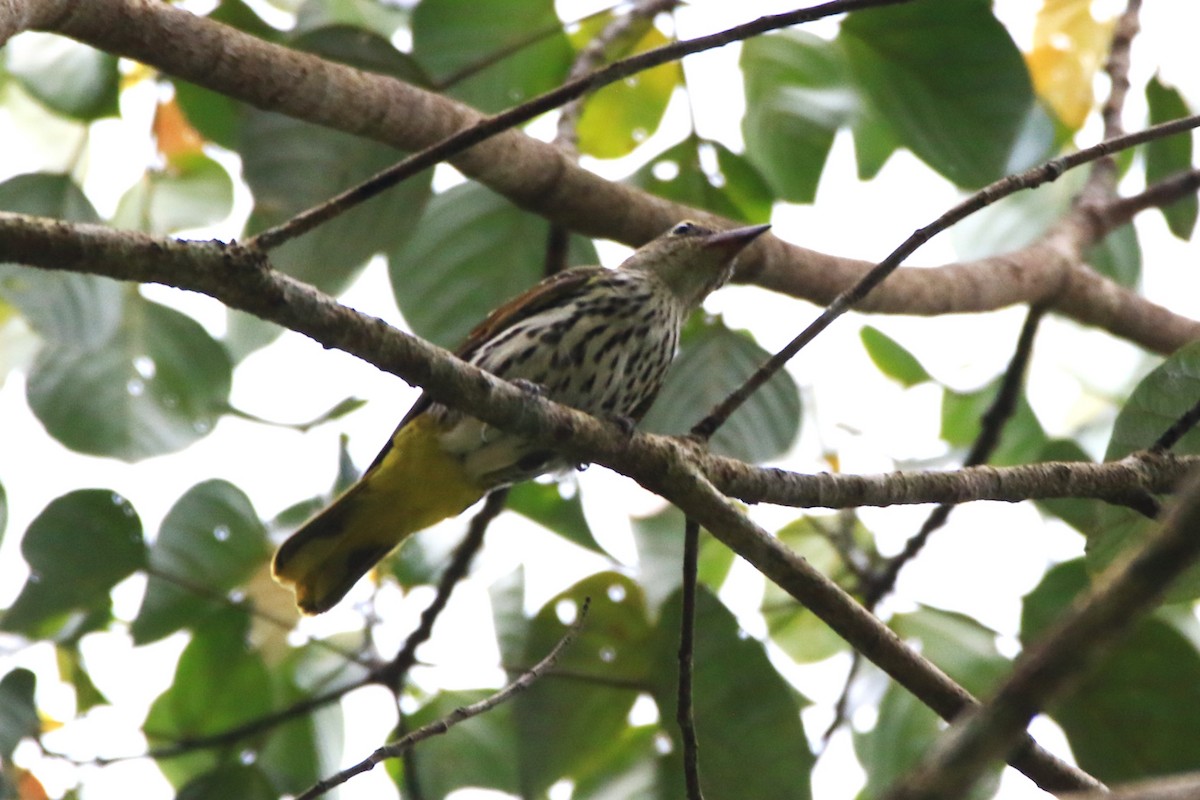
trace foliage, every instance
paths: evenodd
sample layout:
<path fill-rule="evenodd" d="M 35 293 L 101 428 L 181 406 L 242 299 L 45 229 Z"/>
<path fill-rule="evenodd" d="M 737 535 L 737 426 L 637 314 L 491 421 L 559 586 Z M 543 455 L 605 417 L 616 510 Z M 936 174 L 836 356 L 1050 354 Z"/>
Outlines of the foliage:
<path fill-rule="evenodd" d="M 383 398 L 363 411 L 320 351 L 296 356 L 296 338 L 240 312 L 219 313 L 159 289 L 0 263 L 0 380 L 7 408 L 24 405 L 46 434 L 36 441 L 64 467 L 41 471 L 38 452 L 11 454 L 9 423 L 0 428 L 0 571 L 13 582 L 0 615 L 0 797 L 35 796 L 18 788 L 43 773 L 86 794 L 97 770 L 72 771 L 53 755 L 61 744 L 82 761 L 134 754 L 91 739 L 108 711 L 121 721 L 120 748 L 139 735 L 178 798 L 293 796 L 389 739 L 477 702 L 547 654 L 588 600 L 587 624 L 552 672 L 509 703 L 425 742 L 387 769 L 399 792 L 437 798 L 470 786 L 522 797 L 683 798 L 683 741 L 675 724 L 683 516 L 672 508 L 634 515 L 605 478 L 519 485 L 449 615 L 460 631 L 438 630 L 407 684 L 388 696 L 370 669 L 393 657 L 440 576 L 467 518 L 419 535 L 326 623 L 302 624 L 268 571 L 274 545 L 325 498 L 290 468 L 317 473 L 330 437 L 354 430 L 382 440 L 404 409 Z M 848 14 L 825 36 L 801 27 L 751 38 L 729 62 L 747 102 L 739 120 L 730 87 L 689 83 L 690 73 L 674 61 L 588 95 L 577 122 L 578 152 L 638 189 L 748 224 L 783 218 L 839 182 L 884 176 L 895 161 L 916 162 L 938 189 L 970 190 L 1093 140 L 1080 132 L 1100 114 L 1092 90 L 1113 30 L 1081 1 L 1045 0 L 1028 54 L 986 0 L 929 0 Z M 69 155 L 27 167 L 0 183 L 0 210 L 161 234 L 243 240 L 356 184 L 402 157 L 392 147 L 257 108 L 52 34 L 23 33 L 6 46 L 0 103 L 25 134 L 68 142 Z M 979 436 L 997 392 L 1012 325 L 992 326 L 997 341 L 971 344 L 969 381 L 939 356 L 941 344 L 987 337 L 941 326 L 932 345 L 907 326 L 876 318 L 834 355 L 815 356 L 767 381 L 712 439 L 714 452 L 753 462 L 779 460 L 800 471 L 837 470 L 873 447 L 870 464 L 953 466 Z M 425 172 L 270 253 L 272 265 L 328 293 L 365 304 L 433 343 L 452 349 L 489 310 L 544 276 L 551 223 L 450 172 Z M 694 710 L 707 797 L 812 798 L 813 767 L 839 754 L 815 747 L 824 717 L 801 712 L 838 696 L 796 665 L 848 665 L 850 646 L 771 582 L 759 593 L 731 552 L 704 533 L 700 552 Z M 424 87 L 493 113 L 560 85 L 583 50 L 624 11 L 561 20 L 551 0 L 423 0 L 410 11 L 383 0 L 219 1 L 209 16 L 251 35 Z M 1011 642 L 1029 645 L 1110 564 L 1154 527 L 1126 508 L 1070 497 L 1039 502 L 1022 521 L 1071 550 L 1023 558 L 1020 625 L 973 602 L 986 554 L 921 575 L 940 588 L 968 576 L 959 598 L 900 581 L 901 603 L 880 611 L 893 630 L 973 693 L 988 693 L 1011 668 Z M 1200 651 L 1190 607 L 1200 594 L 1194 570 L 1118 649 L 1048 709 L 1081 766 L 1108 782 L 1200 769 L 1195 713 Z M 1007 465 L 1124 456 L 1148 446 L 1200 396 L 1200 349 L 1191 344 L 1156 366 L 1134 358 L 1097 376 L 1081 366 L 1018 398 L 991 462 Z M 717 299 L 687 323 L 676 362 L 645 429 L 683 435 L 814 314 L 803 303 L 770 320 L 761 288 L 743 307 Z M 862 773 L 861 798 L 878 797 L 934 744 L 942 724 L 917 698 L 870 668 L 854 681 L 845 720 Z M 779 539 L 849 593 L 862 597 L 919 518 L 850 512 L 768 515 Z M 961 258 L 989 256 L 1032 242 L 1072 206 L 1082 173 L 990 207 L 956 230 Z M 1134 290 L 1153 264 L 1142 218 L 1111 233 L 1087 255 L 1093 269 Z M 135 164 L 127 180 L 103 173 L 90 146 L 151 96 L 141 141 L 110 158 Z M 1154 141 L 1137 164 L 1149 184 L 1194 167 L 1191 138 Z M 1190 114 L 1188 95 L 1157 75 L 1139 87 L 1152 124 Z M 605 57 L 643 52 L 676 39 L 670 15 L 638 21 Z M 236 406 L 258 391 L 271 405 L 312 393 L 306 424 L 275 425 Z M 1187 242 L 1196 230 L 1195 195 L 1161 209 L 1171 235 Z M 130 719 L 121 653 L 150 677 L 138 688 L 145 719 Z M 715 107 L 744 138 L 707 130 L 679 104 Z M 946 535 L 992 554 L 1007 547 L 953 523 Z M 597 247 L 572 234 L 565 263 L 595 263 Z M 887 434 L 871 439 L 849 421 L 866 404 Z M 345 488 L 356 471 L 343 437 L 335 488 Z M 1078 397 L 1067 410 L 1043 399 L 1068 383 Z M 990 797 L 1000 786 L 996 769 L 969 796 Z M 836 157 L 839 138 L 853 140 L 853 171 Z M 840 380 L 860 387 L 831 401 L 822 393 Z M 467 665 L 467 682 L 443 674 L 456 661 Z M 918 221 L 945 209 L 920 198 Z M 784 238 L 802 242 L 809 231 L 776 226 Z M 1176 450 L 1197 453 L 1195 431 Z"/>

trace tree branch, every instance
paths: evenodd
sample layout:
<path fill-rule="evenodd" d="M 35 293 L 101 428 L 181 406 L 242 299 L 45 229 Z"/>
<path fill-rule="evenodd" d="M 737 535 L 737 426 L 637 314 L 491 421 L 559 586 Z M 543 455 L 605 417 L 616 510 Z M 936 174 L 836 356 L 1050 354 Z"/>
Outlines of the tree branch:
<path fill-rule="evenodd" d="M 34 28 L 67 35 L 112 53 L 123 55 L 252 105 L 413 151 L 427 147 L 480 121 L 482 115 L 459 103 L 382 75 L 367 73 L 265 42 L 168 4 L 145 0 L 9 0 L 0 6 L 0 33 Z M 1048 308 L 1162 353 L 1200 337 L 1200 323 L 1157 306 L 1077 265 L 1080 251 L 1078 237 L 1065 236 L 998 257 L 928 269 L 903 269 L 857 308 L 862 311 L 926 315 L 991 310 L 1015 304 L 1048 301 Z M 579 233 L 639 246 L 686 216 L 728 225 L 709 213 L 665 200 L 626 185 L 609 182 L 575 165 L 559 149 L 510 129 L 452 158 L 455 167 L 524 208 Z M 873 266 L 870 262 L 828 255 L 763 237 L 740 258 L 739 280 L 825 304 L 857 281 Z M 748 23 L 760 32 L 780 22 L 777 16 Z M 788 15 L 786 25 L 800 20 Z"/>
<path fill-rule="evenodd" d="M 388 327 L 384 322 L 342 306 L 308 286 L 270 269 L 261 255 L 217 242 L 184 242 L 0 212 L 0 241 L 7 242 L 9 259 L 56 269 L 71 269 L 142 282 L 161 282 L 205 293 L 229 305 L 301 332 L 327 347 L 336 347 L 426 389 L 431 397 L 501 429 L 558 450 L 577 463 L 596 462 L 617 470 L 673 503 L 814 612 L 856 648 L 941 714 L 951 718 L 973 701 L 968 693 L 911 649 L 839 587 L 746 518 L 708 482 L 696 465 L 730 477 L 757 477 L 759 490 L 773 483 L 788 483 L 781 471 L 752 469 L 736 461 L 709 456 L 694 442 L 638 433 L 629 436 L 616 423 L 604 422 L 525 391 L 461 361 L 444 350 Z M 1015 764 L 1041 785 L 1053 789 L 1094 787 L 1095 780 L 1036 749 Z M 1140 472 L 1129 465 L 1126 479 L 1144 482 Z M 1129 458 L 1123 465 L 1143 463 Z"/>
<path fill-rule="evenodd" d="M 686 519 L 683 561 L 681 619 L 678 655 L 678 676 L 676 721 L 679 726 L 683 745 L 683 755 L 685 782 L 688 800 L 703 800 L 700 778 L 698 744 L 694 721 L 692 687 L 694 657 L 695 609 L 698 578 L 699 526 L 694 520 Z"/>
<path fill-rule="evenodd" d="M 1194 534 L 1200 524 L 1200 472 L 1190 475 L 1174 508 L 1156 535 L 1132 553 L 1128 553 L 1092 583 L 1094 588 L 1083 603 L 1075 605 L 1018 659 L 1010 676 L 1001 684 L 989 702 L 958 719 L 917 768 L 884 797 L 888 800 L 948 800 L 962 796 L 991 762 L 1013 752 L 1030 721 L 1078 674 L 1109 650 L 1145 614 L 1159 602 L 1170 585 L 1200 557 L 1200 538 Z"/>

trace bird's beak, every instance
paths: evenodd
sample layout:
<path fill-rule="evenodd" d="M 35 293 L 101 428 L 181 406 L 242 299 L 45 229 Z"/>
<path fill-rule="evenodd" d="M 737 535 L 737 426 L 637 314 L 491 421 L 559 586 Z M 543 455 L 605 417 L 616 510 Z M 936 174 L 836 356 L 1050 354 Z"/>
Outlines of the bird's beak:
<path fill-rule="evenodd" d="M 707 237 L 703 247 L 716 249 L 726 252 L 731 256 L 739 252 L 747 246 L 755 239 L 772 227 L 768 224 L 742 227 L 715 233 Z"/>

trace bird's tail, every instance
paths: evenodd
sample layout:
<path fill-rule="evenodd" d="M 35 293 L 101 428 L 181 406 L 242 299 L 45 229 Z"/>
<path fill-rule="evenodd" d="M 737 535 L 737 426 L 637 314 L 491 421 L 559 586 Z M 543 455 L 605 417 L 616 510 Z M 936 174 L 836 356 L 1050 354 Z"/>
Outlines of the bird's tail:
<path fill-rule="evenodd" d="M 318 614 L 335 606 L 362 576 L 411 534 L 457 514 L 482 497 L 483 490 L 469 482 L 459 462 L 443 453 L 438 444 L 436 423 L 423 414 L 398 430 L 382 457 L 358 482 L 296 531 L 277 551 L 273 564 L 274 578 L 295 590 L 297 606 L 306 614 Z"/>

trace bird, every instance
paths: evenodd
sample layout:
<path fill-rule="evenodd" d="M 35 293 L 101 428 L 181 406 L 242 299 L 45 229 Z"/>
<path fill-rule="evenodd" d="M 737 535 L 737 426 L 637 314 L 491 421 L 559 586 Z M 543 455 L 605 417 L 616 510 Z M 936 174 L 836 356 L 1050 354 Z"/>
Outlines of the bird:
<path fill-rule="evenodd" d="M 545 279 L 491 313 L 455 352 L 460 358 L 499 377 L 587 413 L 623 421 L 630 428 L 645 415 L 661 387 L 677 348 L 681 325 L 703 300 L 731 277 L 737 255 L 771 226 L 758 225 L 718 231 L 686 219 L 636 250 L 616 270 L 597 266 L 568 268 Z M 360 578 L 412 534 L 461 513 L 492 490 L 574 466 L 551 452 L 421 395 L 358 481 L 286 539 L 275 554 L 271 570 L 276 580 L 294 591 L 297 606 L 305 614 L 318 614 L 335 607 Z"/>

